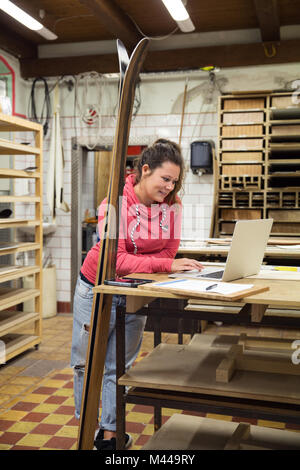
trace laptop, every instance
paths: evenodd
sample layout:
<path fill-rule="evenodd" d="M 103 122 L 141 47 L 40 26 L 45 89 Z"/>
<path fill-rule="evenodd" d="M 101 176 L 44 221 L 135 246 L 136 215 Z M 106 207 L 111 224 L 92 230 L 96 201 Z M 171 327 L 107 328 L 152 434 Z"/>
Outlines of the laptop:
<path fill-rule="evenodd" d="M 236 222 L 224 270 L 219 267 L 206 267 L 200 272 L 195 270 L 172 274 L 168 277 L 184 277 L 202 279 L 206 279 L 222 281 L 231 281 L 253 275 L 257 274 L 260 270 L 261 266 L 273 223 L 273 219 L 259 219 L 255 220 L 240 220 Z"/>

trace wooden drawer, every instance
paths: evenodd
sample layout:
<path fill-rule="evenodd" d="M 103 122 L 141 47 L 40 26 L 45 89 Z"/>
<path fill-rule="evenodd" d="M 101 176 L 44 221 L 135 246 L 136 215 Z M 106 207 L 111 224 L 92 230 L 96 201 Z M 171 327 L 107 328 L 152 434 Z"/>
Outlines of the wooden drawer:
<path fill-rule="evenodd" d="M 293 210 L 289 209 L 285 210 L 274 210 L 272 209 L 268 211 L 268 215 L 269 217 L 274 219 L 274 223 L 275 221 L 284 222 L 300 222 L 300 210 Z"/>
<path fill-rule="evenodd" d="M 259 149 L 263 148 L 263 139 L 224 139 L 222 142 L 222 149 L 225 150 L 242 150 Z"/>
<path fill-rule="evenodd" d="M 261 125 L 236 125 L 234 126 L 224 126 L 222 130 L 222 136 L 227 137 L 236 137 L 253 136 L 262 135 L 263 133 L 263 126 Z"/>
<path fill-rule="evenodd" d="M 262 166 L 260 165 L 227 165 L 227 164 L 222 166 L 222 174 L 228 176 L 240 176 L 244 175 L 249 176 L 257 176 L 262 174 Z"/>
<path fill-rule="evenodd" d="M 245 124 L 260 123 L 264 121 L 264 113 L 262 112 L 252 112 L 246 113 L 248 112 L 239 113 L 237 112 L 233 113 L 227 112 L 223 114 L 223 124 Z"/>
<path fill-rule="evenodd" d="M 225 220 L 249 220 L 260 219 L 262 214 L 261 215 L 261 210 L 257 209 L 222 209 L 221 212 L 221 218 Z"/>
<path fill-rule="evenodd" d="M 261 109 L 265 107 L 265 102 L 264 98 L 239 98 L 237 99 L 230 99 L 224 100 L 223 104 L 223 108 L 224 110 L 253 109 Z"/>
<path fill-rule="evenodd" d="M 255 161 L 260 162 L 263 160 L 263 156 L 262 152 L 225 152 L 221 153 L 222 163 L 231 163 L 245 161 Z"/>
<path fill-rule="evenodd" d="M 222 222 L 221 225 L 221 229 L 220 231 L 224 234 L 233 234 L 234 229 L 235 225 L 235 223 L 233 222 Z"/>

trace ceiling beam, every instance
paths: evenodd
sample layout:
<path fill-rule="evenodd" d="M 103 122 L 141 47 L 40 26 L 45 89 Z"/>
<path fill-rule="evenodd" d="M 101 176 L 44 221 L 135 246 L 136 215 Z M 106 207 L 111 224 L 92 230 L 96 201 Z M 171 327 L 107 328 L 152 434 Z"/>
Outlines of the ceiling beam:
<path fill-rule="evenodd" d="M 279 17 L 278 13 L 277 0 L 254 0 L 254 2 L 262 39 L 262 42 L 271 42 L 280 40 L 280 24 Z"/>
<path fill-rule="evenodd" d="M 229 67 L 237 67 L 274 64 L 294 62 L 300 62 L 300 39 L 282 41 L 274 46 L 273 54 L 269 55 L 261 43 L 233 45 L 158 51 L 149 51 L 144 63 L 143 72 L 177 71 L 184 70 L 195 70 L 208 65 L 214 65 L 222 68 Z M 119 72 L 117 54 L 104 54 L 102 55 L 39 59 L 24 59 L 20 60 L 21 74 L 23 78 L 30 78 L 40 76 L 46 77 L 63 75 L 78 74 L 89 71 L 96 71 L 99 73 L 114 73 Z"/>
<path fill-rule="evenodd" d="M 108 31 L 113 34 L 115 38 L 119 38 L 131 52 L 142 37 L 141 33 L 139 32 L 134 23 L 113 0 L 79 0 L 81 4 L 85 5 L 93 12 L 95 16 Z"/>
<path fill-rule="evenodd" d="M 36 58 L 38 54 L 37 51 L 37 46 L 34 44 L 17 35 L 16 33 L 12 31 L 2 24 L 0 26 L 0 48 L 4 50 L 14 56 L 20 58 Z"/>

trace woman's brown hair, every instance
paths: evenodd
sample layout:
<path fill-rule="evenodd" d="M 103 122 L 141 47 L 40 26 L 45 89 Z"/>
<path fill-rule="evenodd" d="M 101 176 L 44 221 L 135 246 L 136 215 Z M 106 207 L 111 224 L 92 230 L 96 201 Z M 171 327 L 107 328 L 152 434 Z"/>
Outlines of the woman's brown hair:
<path fill-rule="evenodd" d="M 171 162 L 180 167 L 180 173 L 178 181 L 175 184 L 173 191 L 166 198 L 165 202 L 171 205 L 178 201 L 176 197 L 182 186 L 184 174 L 184 161 L 181 153 L 181 149 L 179 145 L 169 140 L 160 138 L 154 142 L 151 146 L 145 148 L 135 163 L 136 183 L 138 183 L 141 179 L 143 165 L 147 164 L 152 172 L 157 168 L 162 166 L 164 162 Z"/>

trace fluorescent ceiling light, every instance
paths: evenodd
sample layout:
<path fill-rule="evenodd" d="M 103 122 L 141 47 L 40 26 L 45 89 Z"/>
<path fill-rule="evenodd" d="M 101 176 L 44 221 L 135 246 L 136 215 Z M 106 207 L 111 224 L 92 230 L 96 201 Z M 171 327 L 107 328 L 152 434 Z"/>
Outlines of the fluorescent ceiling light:
<path fill-rule="evenodd" d="M 37 21 L 21 9 L 14 4 L 9 0 L 1 0 L 1 2 L 0 9 L 1 9 L 6 13 L 30 29 L 33 30 L 37 31 L 43 27 L 43 25 Z"/>
<path fill-rule="evenodd" d="M 41 36 L 48 40 L 55 40 L 59 37 L 51 31 L 45 27 L 44 26 L 39 30 L 37 31 Z"/>
<path fill-rule="evenodd" d="M 39 33 L 41 35 L 47 39 L 52 40 L 57 39 L 57 36 L 28 14 L 9 0 L 0 0 L 0 9 L 28 28 Z"/>
<path fill-rule="evenodd" d="M 186 9 L 181 0 L 162 0 L 162 1 L 172 17 L 177 23 L 182 32 L 190 32 L 195 30 L 195 28 L 192 22 Z"/>

